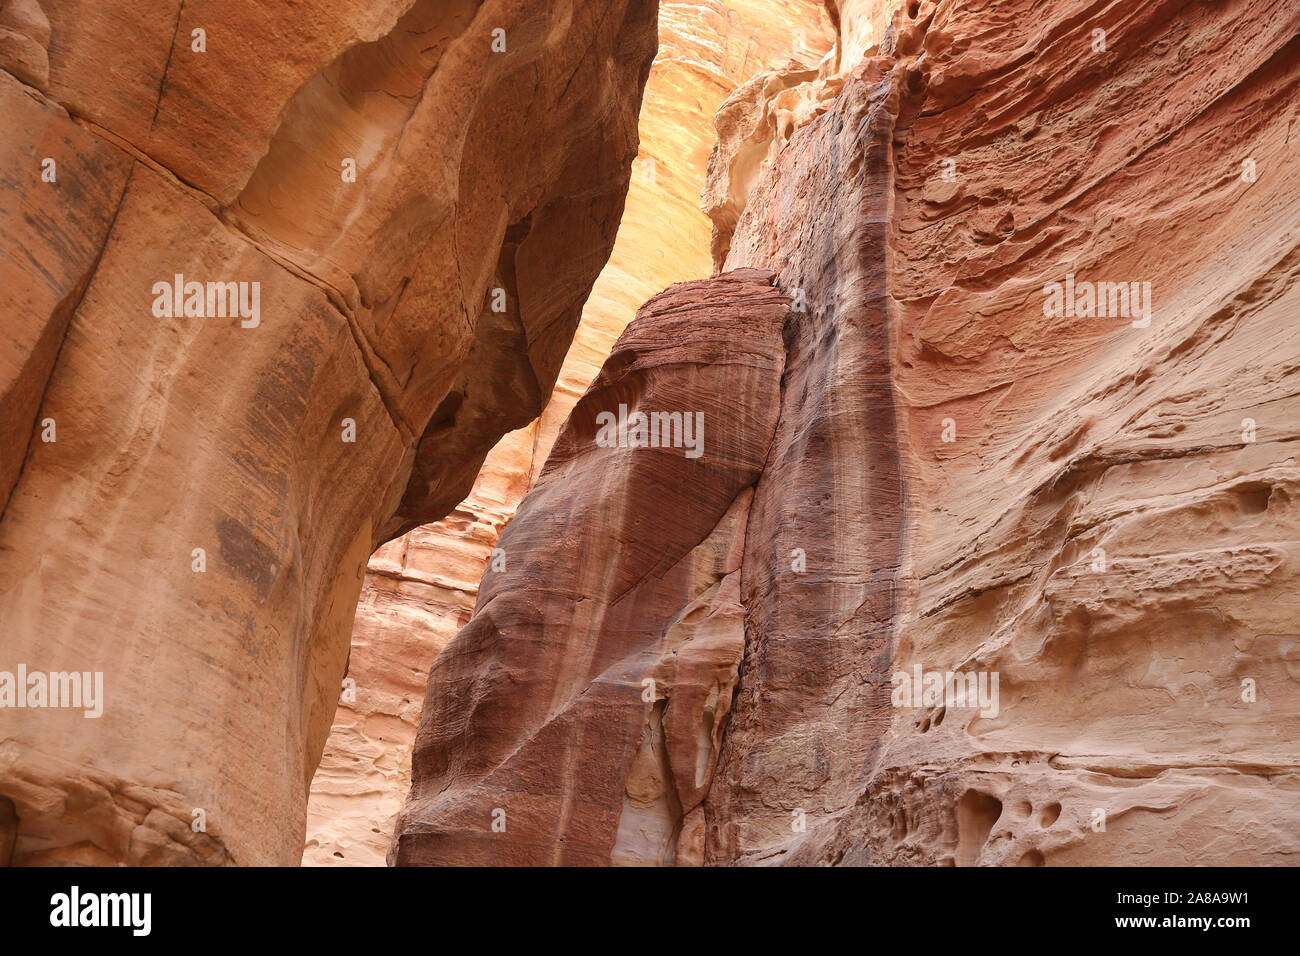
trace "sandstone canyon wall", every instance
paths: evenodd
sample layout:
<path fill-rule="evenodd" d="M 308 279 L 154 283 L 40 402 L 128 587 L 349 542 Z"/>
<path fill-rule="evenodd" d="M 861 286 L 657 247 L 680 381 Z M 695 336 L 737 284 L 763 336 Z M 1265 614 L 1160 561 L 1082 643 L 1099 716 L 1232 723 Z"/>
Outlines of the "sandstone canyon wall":
<path fill-rule="evenodd" d="M 0 580 L 0 864 L 740 864 L 982 865 L 1296 863 L 1300 853 L 1300 627 L 1296 623 L 1300 413 L 1300 8 L 1294 0 L 1058 0 L 373 0 L 0 0 Z"/>
<path fill-rule="evenodd" d="M 710 220 L 699 209 L 699 195 L 716 138 L 715 113 L 726 98 L 754 74 L 793 62 L 806 69 L 829 53 L 835 37 L 830 16 L 818 0 L 664 0 L 659 9 L 659 48 L 645 91 L 640 120 L 640 149 L 613 253 L 596 282 L 549 401 L 538 421 L 505 437 L 488 457 L 472 493 L 447 518 L 385 546 L 372 558 L 355 625 L 348 677 L 350 681 L 312 786 L 305 864 L 383 864 L 399 808 L 410 787 L 410 757 L 428 668 L 439 651 L 469 620 L 483 573 L 502 530 L 541 469 L 561 427 L 641 304 L 669 284 L 709 274 Z"/>
<path fill-rule="evenodd" d="M 333 718 L 366 561 L 379 543 L 448 513 L 466 496 L 485 455 L 502 434 L 535 419 L 551 392 L 588 293 L 612 249 L 637 148 L 637 110 L 657 42 L 654 0 L 317 0 L 293 5 L 240 0 L 6 0 L 0 4 L 0 168 L 6 200 L 0 210 L 0 331 L 0 669 L 102 675 L 101 715 L 41 706 L 0 710 L 0 847 L 12 863 L 295 863 L 302 853 L 307 789 Z"/>
<path fill-rule="evenodd" d="M 767 273 L 741 272 L 673 287 L 647 303 L 569 418 L 535 487 L 499 541 L 508 567 L 485 575 L 476 615 L 435 661 L 413 760 L 415 781 L 390 856 L 399 864 L 589 864 L 610 861 L 667 862 L 674 859 L 682 816 L 698 809 L 711 775 L 721 737 L 697 732 L 703 721 L 721 730 L 744 641 L 737 575 L 752 485 L 759 475 L 775 421 L 783 352 L 779 335 L 789 307 Z M 604 408 L 644 402 L 671 416 L 702 416 L 712 422 L 708 462 L 672 447 L 642 457 L 596 443 Z M 695 691 L 666 697 L 655 685 Z M 511 834 L 504 852 L 494 820 Z M 617 719 L 638 712 L 639 721 Z"/>
<path fill-rule="evenodd" d="M 891 228 L 885 272 L 905 511 L 892 669 L 1000 674 L 999 710 L 896 709 L 853 804 L 819 803 L 820 832 L 730 844 L 740 858 L 780 849 L 789 862 L 1192 865 L 1296 863 L 1300 850 L 1300 703 L 1295 594 L 1299 342 L 1300 182 L 1300 8 L 1290 3 L 1166 3 L 1129 6 L 1054 4 L 1032 17 L 1011 3 L 970 18 L 959 5 L 910 4 L 893 49 L 900 102 L 895 123 Z M 1095 284 L 1140 282 L 1146 309 L 1086 308 Z M 1046 290 L 1078 280 L 1075 316 L 1055 314 Z M 755 236 L 779 234 L 782 213 L 774 203 L 756 215 Z M 738 759 L 747 739 L 731 738 Z"/>
<path fill-rule="evenodd" d="M 542 474 L 499 542 L 514 569 L 485 576 L 474 616 L 434 663 L 416 744 L 412 788 L 390 849 L 391 862 L 776 863 L 977 865 L 1295 863 L 1300 852 L 1300 634 L 1296 626 L 1300 285 L 1300 8 L 1285 0 L 1121 4 L 1076 0 L 1049 5 L 919 0 L 900 5 L 880 31 L 882 5 L 844 0 L 832 6 L 842 39 L 834 57 L 757 76 L 723 106 L 705 199 L 718 275 L 652 298 L 569 419 Z M 704 413 L 704 454 L 600 442 L 599 417 L 620 407 Z M 912 673 L 968 676 L 990 696 L 979 703 L 905 694 Z"/>

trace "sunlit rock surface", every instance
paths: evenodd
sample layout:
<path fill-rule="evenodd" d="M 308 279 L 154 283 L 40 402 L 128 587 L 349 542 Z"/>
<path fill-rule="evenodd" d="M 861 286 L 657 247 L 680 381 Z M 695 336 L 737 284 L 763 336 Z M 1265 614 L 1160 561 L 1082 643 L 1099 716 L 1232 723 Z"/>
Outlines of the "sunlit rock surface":
<path fill-rule="evenodd" d="M 302 862 L 308 865 L 383 865 L 401 803 L 410 787 L 410 751 L 423 700 L 431 660 L 471 616 L 480 578 L 507 520 L 527 488 L 533 455 L 535 428 L 526 428 L 506 436 L 489 457 L 471 495 L 443 520 L 417 529 L 381 548 L 371 557 L 353 631 L 347 681 L 327 746 L 313 781 L 308 820 L 308 842 Z"/>
<path fill-rule="evenodd" d="M 0 710 L 0 846 L 15 863 L 294 863 L 302 856 L 308 788 L 334 715 L 367 559 L 383 541 L 448 513 L 469 493 L 483 457 L 502 435 L 535 419 L 549 396 L 587 296 L 613 245 L 636 152 L 638 107 L 657 39 L 653 0 L 402 0 L 263 3 L 258 0 L 10 0 L 0 5 L 0 113 L 4 118 L 0 267 L 0 671 L 103 673 L 102 716 L 87 718 L 71 707 Z"/>
<path fill-rule="evenodd" d="M 539 421 L 503 440 L 486 462 L 490 491 L 481 483 L 449 519 L 411 534 L 404 548 L 408 557 L 417 555 L 433 574 L 424 587 L 395 588 L 381 564 L 389 550 L 376 555 L 363 599 L 348 674 L 357 682 L 357 703 L 342 702 L 311 797 L 306 863 L 369 863 L 382 861 L 392 834 L 392 813 L 406 795 L 410 782 L 404 775 L 418 715 L 418 705 L 398 729 L 386 723 L 383 743 L 361 731 L 373 701 L 403 698 L 409 690 L 382 668 L 372 668 L 365 648 L 380 645 L 391 628 L 393 644 L 423 655 L 423 669 L 468 619 L 497 534 L 539 472 L 570 410 L 599 370 L 620 333 L 645 301 L 673 282 L 709 275 L 710 220 L 699 210 L 699 194 L 715 139 L 715 111 L 737 86 L 758 71 L 793 60 L 815 64 L 830 50 L 834 37 L 829 16 L 817 0 L 709 0 L 705 3 L 661 2 L 659 50 L 647 85 L 640 123 L 640 153 L 634 168 L 626 209 L 610 261 L 598 279 L 548 405 Z"/>
<path fill-rule="evenodd" d="M 475 616 L 433 668 L 412 787 L 390 858 L 398 863 L 483 862 L 986 865 L 1295 863 L 1300 853 L 1300 643 L 1296 615 L 1300 305 L 1300 11 L 1287 2 L 1157 3 L 1123 10 L 1093 2 L 965 4 L 918 1 L 901 5 L 881 32 L 870 4 L 836 10 L 861 58 L 772 73 L 728 102 L 705 198 L 723 281 L 738 268 L 770 269 L 788 300 L 778 414 L 746 514 L 740 565 L 724 564 L 744 626 L 744 650 L 720 742 L 700 777 L 682 773 L 666 718 L 635 692 L 646 663 L 674 649 L 659 594 L 612 624 L 634 658 L 601 656 L 610 632 L 534 595 L 552 573 L 565 597 L 606 594 L 622 568 L 675 540 L 680 477 L 609 483 L 572 504 L 602 453 L 584 418 L 570 423 L 585 449 L 561 444 L 508 531 L 555 527 L 545 574 L 486 579 Z M 959 675 L 976 700 L 926 699 L 927 675 Z M 702 368 L 660 369 L 665 394 L 689 390 Z M 726 292 L 698 284 L 699 310 L 725 308 Z M 701 804 L 680 798 L 682 780 L 709 781 Z M 662 501 L 642 526 L 616 519 Z M 760 397 L 732 390 L 733 403 L 754 413 Z M 718 725 L 699 718 L 696 739 L 717 740 Z M 602 374 L 617 377 L 628 363 L 616 350 Z M 634 586 L 672 589 L 653 572 Z M 538 634 L 546 653 L 520 655 Z M 726 686 L 695 674 L 687 686 Z M 914 697 L 902 678 L 922 675 Z"/>

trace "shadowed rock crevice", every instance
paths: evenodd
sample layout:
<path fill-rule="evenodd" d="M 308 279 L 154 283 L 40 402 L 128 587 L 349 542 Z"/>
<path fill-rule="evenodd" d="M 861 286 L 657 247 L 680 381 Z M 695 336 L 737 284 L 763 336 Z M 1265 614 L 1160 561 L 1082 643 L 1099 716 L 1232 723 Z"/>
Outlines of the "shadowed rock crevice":
<path fill-rule="evenodd" d="M 382 548 L 372 560 L 355 633 L 350 675 L 357 681 L 357 701 L 341 703 L 322 771 L 314 785 L 305 864 L 358 865 L 383 861 L 397 809 L 408 791 L 410 754 L 424 681 L 415 682 L 415 704 L 409 703 L 413 679 L 470 619 L 483 571 L 500 558 L 497 538 L 538 476 L 565 420 L 608 356 L 617 337 L 645 301 L 671 283 L 709 274 L 709 221 L 698 209 L 699 187 L 714 138 L 712 115 L 726 96 L 753 73 L 791 57 L 815 64 L 834 42 L 820 0 L 668 0 L 660 5 L 660 44 L 639 121 L 640 148 L 614 252 L 594 288 L 542 417 L 506 437 L 489 453 L 469 495 L 444 522 L 420 528 Z M 459 384 L 449 393 L 446 413 L 464 414 Z M 529 332 L 530 344 L 540 337 L 536 327 Z"/>

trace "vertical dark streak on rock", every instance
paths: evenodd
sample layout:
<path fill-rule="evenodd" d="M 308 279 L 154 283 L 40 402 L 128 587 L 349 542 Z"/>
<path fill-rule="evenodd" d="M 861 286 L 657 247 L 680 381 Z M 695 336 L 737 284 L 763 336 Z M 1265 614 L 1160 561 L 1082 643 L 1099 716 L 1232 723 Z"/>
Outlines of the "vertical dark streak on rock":
<path fill-rule="evenodd" d="M 129 191 L 136 167 L 133 162 L 128 178 L 108 226 L 103 243 L 94 261 L 81 279 L 55 308 L 55 323 L 62 326 L 59 345 L 46 377 L 41 399 L 36 406 L 30 437 L 23 461 L 16 474 L 12 485 L 7 491 L 4 503 L 0 510 L 0 524 L 4 520 L 10 503 L 17 490 L 27 465 L 34 451 L 39 433 L 40 414 L 57 370 L 73 319 L 98 270 L 104 254 L 111 240 L 116 223 Z"/>
<path fill-rule="evenodd" d="M 165 90 L 167 78 L 173 56 L 183 14 L 186 0 L 181 0 L 174 29 L 172 41 L 162 75 L 159 87 L 159 91 L 150 125 L 151 131 L 155 128 Z"/>

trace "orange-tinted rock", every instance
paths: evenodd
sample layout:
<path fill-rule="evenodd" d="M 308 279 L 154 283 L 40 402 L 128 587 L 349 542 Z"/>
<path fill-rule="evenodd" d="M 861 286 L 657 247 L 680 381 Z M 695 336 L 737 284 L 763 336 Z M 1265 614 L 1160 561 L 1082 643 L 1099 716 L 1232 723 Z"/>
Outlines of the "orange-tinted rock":
<path fill-rule="evenodd" d="M 574 452 L 592 429 L 582 405 L 502 542 L 527 542 L 525 571 L 486 580 L 475 617 L 435 664 L 417 748 L 414 783 L 390 858 L 400 863 L 489 862 L 1018 865 L 1288 863 L 1300 856 L 1300 784 L 1292 742 L 1300 732 L 1300 637 L 1294 629 L 1300 478 L 1295 459 L 1300 253 L 1298 14 L 1284 3 L 1150 4 L 1116 19 L 1110 6 L 1081 0 L 1041 9 L 1014 2 L 974 7 L 908 2 L 880 34 L 872 3 L 835 5 L 842 29 L 855 14 L 863 61 L 770 75 L 738 95 L 705 199 L 718 218 L 725 268 L 771 269 L 792 303 L 773 438 L 746 506 L 740 558 L 728 557 L 703 617 L 722 617 L 686 687 L 718 686 L 743 615 L 745 654 L 729 711 L 673 727 L 673 694 L 662 711 L 634 695 L 668 641 L 667 609 L 691 607 L 669 574 L 636 576 L 633 563 L 685 553 L 685 537 L 713 555 L 738 536 L 680 520 L 681 477 L 638 474 L 601 482 Z M 712 740 L 703 776 L 683 774 L 680 739 Z M 700 382 L 700 367 L 656 368 L 667 394 Z M 639 607 L 601 616 L 608 594 L 635 596 Z M 760 398 L 732 386 L 726 396 L 753 414 Z M 948 674 L 985 700 L 954 700 Z M 622 375 L 628 362 L 616 349 L 602 376 Z M 697 282 L 701 312 L 723 294 Z M 653 518 L 631 525 L 620 517 L 654 507 Z"/>
<path fill-rule="evenodd" d="M 674 4 L 681 42 L 659 65 L 664 91 L 635 172 L 652 188 L 634 193 L 616 246 L 654 28 L 648 1 L 313 0 L 289 6 L 241 0 L 8 0 L 0 5 L 0 188 L 0 668 L 104 673 L 103 716 L 67 709 L 0 709 L 0 863 L 286 863 L 303 845 L 304 795 L 332 717 L 351 640 L 357 685 L 324 773 L 314 861 L 377 862 L 398 801 L 424 664 L 477 600 L 477 612 L 433 667 L 412 781 L 390 856 L 395 862 L 1149 864 L 1293 862 L 1300 851 L 1296 591 L 1296 277 L 1300 273 L 1299 14 L 1288 0 L 1107 4 L 828 2 L 840 42 L 825 58 L 814 27 L 785 64 L 791 22 L 823 23 L 795 2 L 763 23 L 720 3 Z M 704 456 L 599 445 L 596 414 L 637 403 L 706 411 Z M 685 213 L 703 157 L 711 97 L 766 68 L 723 107 L 706 192 L 719 268 L 748 267 L 654 297 L 560 430 L 632 307 L 665 283 L 708 265 L 704 220 Z M 160 313 L 155 284 L 189 280 L 258 284 L 257 315 Z M 914 670 L 998 678 L 991 708 L 897 697 Z M 352 622 L 368 557 L 384 540 L 446 515 L 370 560 L 372 587 Z M 613 248 L 570 361 L 560 367 L 585 297 Z M 504 564 L 473 584 L 497 544 Z M 534 492 L 498 543 L 519 493 Z"/>
<path fill-rule="evenodd" d="M 543 471 L 499 542 L 505 565 L 484 575 L 475 616 L 434 662 L 413 758 L 413 786 L 400 818 L 389 859 L 397 864 L 664 863 L 677 858 L 683 818 L 697 809 L 709 785 L 744 642 L 738 573 L 752 484 L 761 471 L 775 424 L 783 356 L 780 334 L 790 302 L 770 285 L 770 274 L 745 270 L 673 287 L 645 305 L 569 418 Z M 638 434 L 636 413 L 651 430 Z"/>
<path fill-rule="evenodd" d="M 375 768 L 407 767 L 417 712 L 402 733 L 387 733 L 382 745 L 372 736 L 362 741 L 356 735 L 371 696 L 383 701 L 407 692 L 363 649 L 379 645 L 384 627 L 403 628 L 390 639 L 408 654 L 422 641 L 425 669 L 467 619 L 496 536 L 540 471 L 564 421 L 609 354 L 613 344 L 644 301 L 672 283 L 706 275 L 712 270 L 708 252 L 710 224 L 697 205 L 715 135 L 713 114 L 735 86 L 759 70 L 789 59 L 815 63 L 829 49 L 834 35 L 819 0 L 667 0 L 659 5 L 660 48 L 647 85 L 640 120 L 640 150 L 614 249 L 584 308 L 582 320 L 543 415 L 527 429 L 506 437 L 488 457 L 474 491 L 446 521 L 411 533 L 406 550 L 436 564 L 446 559 L 433 593 L 418 586 L 392 588 L 386 583 L 383 552 L 372 562 L 374 589 L 364 595 L 348 673 L 357 683 L 357 703 L 342 702 L 313 790 L 306 862 L 347 863 L 381 860 L 391 836 L 393 810 L 407 794 L 409 779 L 393 772 L 380 787 Z M 364 783 L 351 777 L 345 767 L 365 766 Z"/>
<path fill-rule="evenodd" d="M 46 90 L 49 80 L 49 57 L 48 50 L 51 34 L 50 23 L 38 0 L 7 0 L 0 8 L 0 67 L 21 81 L 41 90 Z"/>
<path fill-rule="evenodd" d="M 14 804 L 17 863 L 293 863 L 301 854 L 307 789 L 333 718 L 367 557 L 384 539 L 448 513 L 470 490 L 481 459 L 503 433 L 535 418 L 550 393 L 588 292 L 612 248 L 637 145 L 636 116 L 656 33 L 652 0 L 470 3 L 326 0 L 288 6 L 241 0 L 72 0 L 41 5 L 49 19 L 47 82 L 27 53 L 19 64 L 1 18 L 0 95 L 6 126 L 0 342 L 11 343 L 0 366 L 3 516 L 0 522 L 0 670 L 103 672 L 103 716 L 91 720 L 69 709 L 0 710 L 0 796 Z M 211 287 L 178 313 L 165 290 L 177 275 L 198 283 L 243 283 L 248 314 L 235 314 Z M 42 180 L 42 157 L 56 160 L 57 179 Z M 23 36 L 44 40 L 34 13 Z"/>
<path fill-rule="evenodd" d="M 0 71 L 0 115 L 26 136 L 7 135 L 0 144 L 0 188 L 8 199 L 0 207 L 0 288 L 6 290 L 6 319 L 0 331 L 0 506 L 8 502 L 30 445 L 45 428 L 37 428 L 37 413 L 73 311 L 77 308 L 95 270 L 133 165 L 129 157 L 44 106 L 8 74 Z M 61 174 L 57 187 L 42 178 Z"/>

